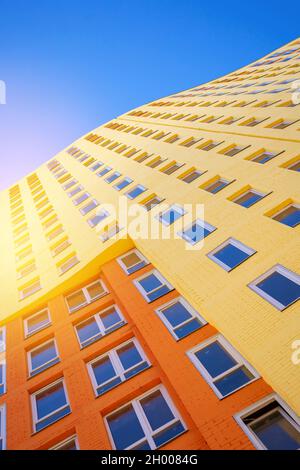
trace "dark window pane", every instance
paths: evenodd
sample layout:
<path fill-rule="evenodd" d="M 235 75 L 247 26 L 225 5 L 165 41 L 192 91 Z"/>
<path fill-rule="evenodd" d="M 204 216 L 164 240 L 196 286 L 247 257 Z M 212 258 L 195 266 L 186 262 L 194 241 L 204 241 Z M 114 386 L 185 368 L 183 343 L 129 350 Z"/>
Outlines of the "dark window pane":
<path fill-rule="evenodd" d="M 50 361 L 56 357 L 57 356 L 55 347 L 54 342 L 47 344 L 36 350 L 31 353 L 31 359 L 32 369 L 35 369 Z"/>
<path fill-rule="evenodd" d="M 143 399 L 140 403 L 151 426 L 152 430 L 156 430 L 170 421 L 174 419 L 174 416 L 167 403 L 160 391 L 157 391 Z"/>
<path fill-rule="evenodd" d="M 257 287 L 275 299 L 283 305 L 286 306 L 300 298 L 300 285 L 289 279 L 280 273 L 276 271 L 271 274 L 265 279 L 257 284 Z"/>
<path fill-rule="evenodd" d="M 105 328 L 105 329 L 109 329 L 110 328 L 117 323 L 121 321 L 121 319 L 118 312 L 117 311 L 114 307 L 112 307 L 100 316 L 102 321 Z"/>
<path fill-rule="evenodd" d="M 130 343 L 125 346 L 117 350 L 117 353 L 121 363 L 124 369 L 125 370 L 130 368 L 142 361 L 142 358 L 134 343 Z"/>
<path fill-rule="evenodd" d="M 262 198 L 262 196 L 251 191 L 250 191 L 238 198 L 235 202 L 240 205 L 246 208 L 248 208 Z"/>
<path fill-rule="evenodd" d="M 151 291 L 161 286 L 162 283 L 161 282 L 157 277 L 155 274 L 150 274 L 150 275 L 140 280 L 139 282 L 143 289 L 147 292 Z"/>
<path fill-rule="evenodd" d="M 64 390 L 63 385 L 60 383 L 49 389 L 45 391 L 36 397 L 36 401 L 37 411 L 38 418 L 41 418 L 51 413 L 61 407 L 67 404 Z"/>
<path fill-rule="evenodd" d="M 130 405 L 119 412 L 108 418 L 108 424 L 117 449 L 120 450 L 125 449 L 132 444 L 137 441 L 141 439 L 145 436 L 144 432 L 137 417 L 132 405 Z"/>
<path fill-rule="evenodd" d="M 222 378 L 214 383 L 222 395 L 224 396 L 241 387 L 250 381 L 254 378 L 253 374 L 244 366 L 236 370 Z"/>
<path fill-rule="evenodd" d="M 183 338 L 188 335 L 197 330 L 203 326 L 199 319 L 197 318 L 195 318 L 193 319 L 182 326 L 179 327 L 174 330 L 174 331 L 176 335 L 179 339 Z"/>
<path fill-rule="evenodd" d="M 300 448 L 300 433 L 295 428 L 278 410 L 274 410 L 273 412 L 258 422 L 250 426 L 255 433 L 268 450 L 296 450 Z"/>
<path fill-rule="evenodd" d="M 162 431 L 155 436 L 154 435 L 154 440 L 157 447 L 161 446 L 165 443 L 173 439 L 180 434 L 184 432 L 184 427 L 181 422 L 177 422 L 168 428 Z"/>
<path fill-rule="evenodd" d="M 100 332 L 99 328 L 94 318 L 92 318 L 81 324 L 76 327 L 81 344 L 82 343 L 83 343 L 90 338 L 99 334 Z"/>
<path fill-rule="evenodd" d="M 176 327 L 178 325 L 191 318 L 192 316 L 191 314 L 183 304 L 179 301 L 175 303 L 166 308 L 164 308 L 162 312 L 163 314 L 172 326 L 172 327 Z"/>
<path fill-rule="evenodd" d="M 291 227 L 296 227 L 300 222 L 300 210 L 296 207 L 292 206 L 281 212 L 281 213 L 274 217 L 274 220 L 281 222 L 281 223 Z"/>
<path fill-rule="evenodd" d="M 230 268 L 233 268 L 241 263 L 246 260 L 249 256 L 249 255 L 232 244 L 230 243 L 229 243 L 213 255 L 216 258 Z"/>
<path fill-rule="evenodd" d="M 112 364 L 109 358 L 110 357 L 104 357 L 92 365 L 92 367 L 95 377 L 97 384 L 100 384 L 105 382 L 111 379 L 116 376 L 116 373 Z"/>
<path fill-rule="evenodd" d="M 237 364 L 233 357 L 224 349 L 218 341 L 216 341 L 195 353 L 196 357 L 207 370 L 211 376 L 213 378 L 225 372 L 230 369 Z"/>
<path fill-rule="evenodd" d="M 170 291 L 169 287 L 164 285 L 159 289 L 158 289 L 154 292 L 150 294 L 148 294 L 148 299 L 151 301 L 153 301 L 169 292 Z"/>

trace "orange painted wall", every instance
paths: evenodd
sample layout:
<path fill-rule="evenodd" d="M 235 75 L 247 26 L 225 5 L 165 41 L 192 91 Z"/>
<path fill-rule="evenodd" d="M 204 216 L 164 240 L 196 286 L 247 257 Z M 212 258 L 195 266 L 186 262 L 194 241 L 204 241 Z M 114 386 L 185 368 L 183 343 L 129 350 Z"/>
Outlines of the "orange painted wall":
<path fill-rule="evenodd" d="M 77 433 L 80 449 L 112 449 L 104 425 L 103 416 L 160 383 L 164 385 L 188 427 L 188 431 L 161 449 L 253 449 L 252 444 L 233 418 L 234 414 L 267 395 L 272 391 L 264 381 L 260 379 L 222 400 L 218 398 L 187 357 L 186 351 L 216 333 L 214 326 L 207 325 L 177 343 L 153 310 L 178 295 L 175 290 L 148 305 L 132 282 L 134 278 L 152 269 L 151 264 L 128 277 L 115 260 L 103 265 L 100 275 L 110 290 L 110 294 L 70 315 L 63 296 L 52 299 L 48 304 L 53 325 L 24 340 L 23 319 L 19 317 L 7 324 L 7 394 L 0 398 L 0 404 L 5 402 L 7 407 L 7 449 L 47 449 L 72 435 Z M 151 363 L 152 367 L 118 386 L 96 399 L 85 363 L 134 336 L 138 339 Z M 37 433 L 33 434 L 30 398 L 30 394 L 61 377 L 64 377 L 72 410 L 71 414 Z M 81 350 L 75 334 L 73 325 L 114 303 L 119 306 L 127 321 L 127 325 Z M 34 377 L 28 379 L 26 351 L 55 336 L 61 362 Z M 87 279 L 86 285 L 92 280 Z M 80 287 L 76 285 L 74 290 Z"/>

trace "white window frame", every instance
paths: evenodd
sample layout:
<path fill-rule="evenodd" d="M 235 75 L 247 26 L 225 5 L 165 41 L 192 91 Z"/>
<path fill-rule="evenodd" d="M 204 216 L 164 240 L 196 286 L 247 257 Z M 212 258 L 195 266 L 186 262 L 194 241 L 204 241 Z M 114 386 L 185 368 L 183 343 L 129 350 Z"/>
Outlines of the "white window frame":
<path fill-rule="evenodd" d="M 297 274 L 289 270 L 280 264 L 277 264 L 254 280 L 248 284 L 248 287 L 264 299 L 268 301 L 272 305 L 279 310 L 282 311 L 295 303 L 298 299 L 293 301 L 287 305 L 282 304 L 274 298 L 269 295 L 257 286 L 260 282 L 264 280 L 275 272 L 275 271 L 292 281 L 299 285 L 300 285 L 300 275 Z"/>
<path fill-rule="evenodd" d="M 96 199 L 91 199 L 91 201 L 86 204 L 86 205 L 79 209 L 81 214 L 84 216 L 86 215 L 100 205 Z M 93 206 L 90 208 L 88 207 Z"/>
<path fill-rule="evenodd" d="M 155 218 L 161 223 L 165 226 L 168 227 L 174 224 L 182 217 L 186 214 L 186 213 L 185 209 L 181 206 L 177 204 L 172 204 L 165 210 L 159 213 Z M 175 213 L 179 215 L 174 222 L 172 222 L 168 223 L 163 217 L 167 214 L 170 216 L 171 213 Z"/>
<path fill-rule="evenodd" d="M 161 274 L 158 270 L 154 269 L 144 274 L 133 281 L 134 284 L 145 300 L 149 303 L 153 302 L 158 299 L 162 297 L 162 296 L 158 297 L 157 299 L 151 300 L 147 296 L 164 286 L 162 285 L 166 285 L 169 289 L 168 293 L 175 289 L 174 288 Z M 142 286 L 141 287 L 140 281 L 147 277 L 148 277 L 153 274 L 159 279 L 160 283 L 161 281 L 161 286 L 147 293 Z M 162 294 L 164 295 L 168 294 L 166 293 L 167 294 Z"/>
<path fill-rule="evenodd" d="M 112 170 L 112 167 L 106 166 L 103 168 L 102 168 L 100 172 L 96 173 L 97 178 L 98 177 L 102 177 L 105 176 L 108 172 Z M 104 171 L 105 169 L 105 173 Z M 102 173 L 104 174 L 101 174 Z"/>
<path fill-rule="evenodd" d="M 183 239 L 183 240 L 193 246 L 198 243 L 204 240 L 205 240 L 205 238 L 216 230 L 218 228 L 201 219 L 197 219 L 194 221 L 188 226 L 182 230 L 176 233 Z M 209 231 L 209 234 L 198 240 L 194 241 L 188 238 L 185 234 L 185 232 L 186 232 L 192 228 L 194 224 L 197 224 L 203 228 L 203 233 L 205 229 L 206 230 Z"/>
<path fill-rule="evenodd" d="M 178 296 L 170 301 L 158 307 L 155 312 L 159 317 L 176 341 L 180 341 L 180 340 L 185 338 L 186 336 L 179 338 L 176 334 L 173 327 L 169 322 L 163 313 L 163 311 L 171 306 L 176 303 L 179 302 L 188 310 L 191 315 L 191 318 L 177 325 L 176 329 L 188 323 L 195 318 L 200 320 L 199 329 L 206 325 L 208 322 L 188 303 L 182 296 Z"/>
<path fill-rule="evenodd" d="M 211 194 L 216 194 L 223 189 L 225 189 L 229 184 L 233 182 L 234 181 L 227 180 L 226 178 L 220 177 L 219 178 L 205 186 L 202 188 Z M 216 192 L 211 192 L 209 189 L 217 183 L 220 183 L 218 182 L 224 183 L 224 186 L 215 193 Z"/>
<path fill-rule="evenodd" d="M 2 367 L 2 380 L 3 378 L 2 384 L 0 381 L 0 385 L 3 385 L 3 391 L 2 395 L 0 392 L 0 396 L 4 395 L 6 392 L 6 361 L 5 359 L 1 359 L 0 362 L 0 367 Z"/>
<path fill-rule="evenodd" d="M 256 253 L 256 250 L 252 249 L 236 239 L 230 237 L 220 245 L 213 250 L 207 254 L 207 257 L 213 261 L 221 267 L 228 272 L 229 272 L 236 268 Z M 247 258 L 236 265 L 233 267 L 231 267 L 227 265 L 214 256 L 216 254 L 224 248 L 229 244 L 232 245 L 249 256 Z"/>
<path fill-rule="evenodd" d="M 24 319 L 24 330 L 25 336 L 26 338 L 33 335 L 42 330 L 50 326 L 52 322 L 51 319 L 50 312 L 48 308 L 46 308 L 41 310 L 25 318 Z M 48 318 L 48 323 L 41 326 L 42 327 L 37 327 L 37 328 L 30 332 L 29 333 L 28 326 L 28 320 L 29 320 L 39 315 L 44 312 L 47 312 Z"/>
<path fill-rule="evenodd" d="M 100 212 L 97 212 L 87 220 L 88 223 L 91 228 L 94 228 L 103 222 L 110 214 L 107 210 L 103 209 L 101 209 Z M 94 225 L 91 221 L 91 219 L 93 219 L 98 216 L 100 216 L 102 217 L 100 221 L 95 224 Z"/>
<path fill-rule="evenodd" d="M 288 209 L 292 207 L 300 211 L 300 204 L 292 203 L 289 204 L 283 208 L 282 208 L 271 216 L 272 219 L 276 222 L 278 222 L 291 228 L 296 228 L 299 223 L 298 224 L 294 226 L 290 226 L 286 224 L 280 220 L 277 220 L 273 218 L 276 217 L 287 210 Z"/>
<path fill-rule="evenodd" d="M 99 299 L 103 297 L 109 293 L 109 292 L 106 286 L 102 280 L 103 279 L 98 279 L 87 285 L 71 293 L 65 297 L 66 303 L 70 314 Z M 70 297 L 80 292 L 81 291 L 82 291 L 86 300 L 81 304 L 73 308 L 69 307 L 67 300 Z M 100 281 L 100 283 L 103 289 L 103 293 L 100 294 L 93 298 L 91 298 L 89 292 L 88 293 L 88 288 L 92 286 Z"/>
<path fill-rule="evenodd" d="M 6 350 L 6 327 L 4 326 L 0 328 L 0 332 L 2 335 L 2 343 L 0 340 L 0 353 L 5 352 Z"/>
<path fill-rule="evenodd" d="M 121 378 L 121 382 L 115 385 L 106 391 L 108 391 L 142 372 L 150 367 L 150 363 L 146 355 L 137 339 L 133 337 L 129 340 L 120 344 L 116 347 L 99 356 L 98 356 L 87 364 L 87 367 L 94 391 L 96 397 L 104 395 L 97 393 L 97 389 L 98 389 L 108 384 L 113 380 L 117 378 Z M 114 370 L 116 375 L 112 378 L 100 384 L 97 383 L 93 369 L 93 365 L 103 358 L 109 358 Z M 118 355 L 118 350 L 121 349 L 132 343 L 134 345 L 141 357 L 141 361 L 128 369 L 124 369 Z M 144 363 L 147 362 L 147 367 L 141 371 L 128 378 L 124 375 L 131 370 Z"/>
<path fill-rule="evenodd" d="M 72 180 L 68 182 L 63 185 L 63 190 L 66 191 L 76 184 L 77 183 L 79 182 L 74 178 Z"/>
<path fill-rule="evenodd" d="M 113 173 L 104 179 L 104 180 L 107 184 L 111 184 L 112 183 L 117 179 L 123 175 L 118 171 L 114 171 Z M 113 180 L 111 181 L 110 182 L 110 178 L 112 178 L 113 176 Z"/>
<path fill-rule="evenodd" d="M 101 315 L 105 314 L 109 309 L 115 308 L 120 318 L 120 322 L 117 323 L 116 322 L 116 326 L 118 323 L 121 325 L 117 328 L 115 328 L 111 331 L 115 331 L 119 328 L 127 324 L 127 322 L 122 313 L 120 309 L 116 304 L 113 304 L 108 307 L 100 311 L 95 314 L 88 317 L 79 322 L 74 325 L 75 332 L 81 349 L 82 349 L 93 343 L 89 342 L 86 346 L 82 344 L 77 330 L 77 327 L 89 320 L 93 318 L 95 321 L 98 327 L 99 331 L 101 335 L 99 339 L 108 335 L 110 332 L 106 333 L 106 330 L 101 319 Z M 98 335 L 95 335 L 85 341 L 89 341 L 93 338 L 97 336 Z"/>
<path fill-rule="evenodd" d="M 98 162 L 94 162 L 90 168 L 90 171 L 94 172 L 98 170 L 102 165 L 103 167 L 103 162 L 97 161 Z"/>
<path fill-rule="evenodd" d="M 55 381 L 40 389 L 31 395 L 31 403 L 33 423 L 34 433 L 39 432 L 49 426 L 55 423 L 61 419 L 66 416 L 66 415 L 46 425 L 38 431 L 36 427 L 38 423 L 47 419 L 58 412 L 66 407 L 70 407 L 70 412 L 67 414 L 70 414 L 71 410 L 70 402 L 67 391 L 64 378 L 62 378 Z M 39 395 L 55 386 L 60 383 L 61 383 L 63 387 L 66 399 L 66 403 L 65 405 L 46 415 L 39 419 L 38 420 L 37 407 L 37 399 L 38 395 Z"/>
<path fill-rule="evenodd" d="M 118 264 L 120 265 L 123 270 L 127 275 L 133 274 L 137 271 L 132 272 L 134 273 L 129 273 L 127 268 L 123 261 L 121 260 L 127 256 L 133 253 L 134 253 L 139 257 L 141 262 L 145 262 L 145 265 L 138 269 L 141 269 L 146 266 L 150 264 L 150 263 L 147 259 L 140 251 L 136 249 L 133 249 L 125 253 L 119 257 L 117 259 Z M 134 268 L 138 263 L 134 264 L 136 265 L 131 266 L 131 268 Z"/>
<path fill-rule="evenodd" d="M 164 447 L 169 442 L 177 438 L 181 435 L 186 432 L 188 428 L 174 404 L 168 393 L 163 385 L 154 388 L 139 396 L 105 416 L 104 421 L 110 441 L 114 450 L 116 450 L 116 448 L 113 437 L 110 430 L 108 418 L 121 411 L 131 404 L 143 429 L 145 436 L 138 441 L 135 442 L 124 450 L 130 450 L 135 448 L 147 440 L 152 451 L 158 448 L 156 445 L 152 436 L 158 435 L 162 431 L 168 428 L 177 422 L 181 422 L 184 430 L 179 434 L 162 444 Z M 154 431 L 152 430 L 141 405 L 140 401 L 155 393 L 156 391 L 160 391 L 162 395 L 174 416 L 174 419 L 170 421 Z"/>
<path fill-rule="evenodd" d="M 76 450 L 80 450 L 78 439 L 78 437 L 75 433 L 75 435 L 73 435 L 60 442 L 54 446 L 49 449 L 50 450 L 63 450 L 61 448 L 73 441 L 74 441 L 76 448 Z"/>
<path fill-rule="evenodd" d="M 88 191 L 83 191 L 83 193 L 77 197 L 77 198 L 73 200 L 73 204 L 76 206 L 78 206 L 85 202 L 90 196 L 90 193 L 86 192 Z M 84 198 L 85 199 L 80 200 L 83 196 Z"/>
<path fill-rule="evenodd" d="M 60 360 L 59 354 L 57 346 L 56 339 L 52 338 L 48 340 L 31 349 L 27 352 L 27 359 L 29 375 L 31 377 L 36 376 L 40 373 L 44 371 L 53 365 L 58 363 Z M 35 369 L 32 368 L 32 353 L 42 348 L 48 344 L 51 344 L 49 343 L 54 343 L 54 347 L 56 354 L 56 356 L 50 360 L 39 366 L 39 368 Z M 57 359 L 59 360 L 53 364 L 51 363 Z M 47 364 L 49 364 L 48 368 Z"/>
<path fill-rule="evenodd" d="M 137 184 L 137 185 L 126 192 L 125 195 L 128 199 L 133 200 L 140 196 L 145 192 L 147 191 L 147 188 L 144 186 L 140 184 Z M 137 195 L 138 196 L 133 197 L 129 194 L 131 193 L 138 188 L 144 189 Z"/>
<path fill-rule="evenodd" d="M 275 393 L 273 393 L 251 405 L 245 409 L 236 413 L 233 417 L 237 423 L 242 429 L 247 436 L 255 447 L 260 450 L 267 450 L 267 449 L 257 436 L 255 432 L 249 427 L 244 423 L 243 419 L 247 418 L 247 416 L 252 414 L 258 411 L 274 401 L 278 402 L 278 404 L 282 407 L 283 411 L 280 409 L 281 414 L 293 425 L 298 432 L 300 432 L 300 419 L 280 396 Z"/>
<path fill-rule="evenodd" d="M 221 334 L 217 334 L 200 343 L 194 347 L 186 353 L 189 358 L 204 379 L 213 390 L 219 399 L 221 400 L 229 396 L 260 378 L 260 376 L 258 373 L 242 356 Z M 231 368 L 220 374 L 216 377 L 212 378 L 208 371 L 201 363 L 197 358 L 195 354 L 199 351 L 205 348 L 211 344 L 216 342 L 220 343 L 225 350 L 238 363 Z M 236 370 L 238 370 L 241 366 L 245 366 L 251 373 L 254 378 L 243 385 L 224 395 L 221 393 L 214 383 L 215 382 L 230 374 Z"/>
<path fill-rule="evenodd" d="M 0 423 L 1 423 L 0 430 L 0 437 L 2 440 L 2 450 L 5 450 L 6 448 L 6 405 L 4 404 L 0 406 L 0 412 L 1 416 Z"/>
<path fill-rule="evenodd" d="M 78 185 L 77 187 L 72 189 L 71 191 L 67 192 L 68 197 L 72 198 L 73 197 L 85 188 L 82 187 L 82 185 Z"/>
<path fill-rule="evenodd" d="M 67 258 L 63 263 L 57 264 L 58 271 L 60 276 L 61 276 L 67 272 L 79 263 L 80 261 L 75 253 L 73 256 Z"/>

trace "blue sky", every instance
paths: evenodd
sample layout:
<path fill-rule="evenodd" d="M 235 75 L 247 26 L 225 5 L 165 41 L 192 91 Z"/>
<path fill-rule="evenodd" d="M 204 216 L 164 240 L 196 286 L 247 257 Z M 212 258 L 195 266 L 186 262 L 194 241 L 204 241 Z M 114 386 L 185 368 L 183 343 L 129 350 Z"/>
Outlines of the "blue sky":
<path fill-rule="evenodd" d="M 300 1 L 292 1 L 287 4 L 281 1 L 245 1 L 158 0 L 26 0 L 0 0 L 0 79 L 7 83 L 7 105 L 0 105 L 0 189 L 5 188 L 50 158 L 57 152 L 88 131 L 122 113 L 147 102 L 216 78 L 248 63 L 299 36 Z"/>

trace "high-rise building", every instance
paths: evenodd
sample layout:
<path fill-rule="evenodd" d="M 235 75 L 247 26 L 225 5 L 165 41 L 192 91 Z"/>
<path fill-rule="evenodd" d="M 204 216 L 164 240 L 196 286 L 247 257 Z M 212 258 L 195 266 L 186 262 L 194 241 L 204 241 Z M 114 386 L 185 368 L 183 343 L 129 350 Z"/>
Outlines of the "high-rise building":
<path fill-rule="evenodd" d="M 299 257 L 300 237 L 300 121 L 297 82 L 300 78 L 300 40 L 296 40 L 252 64 L 209 83 L 154 101 L 117 118 L 79 139 L 34 172 L 0 194 L 1 234 L 1 283 L 0 446 L 4 449 L 296 449 L 300 446 L 300 261 Z M 152 221 L 157 221 L 161 234 L 147 236 L 134 216 L 138 209 Z M 134 229 L 127 234 L 124 213 L 128 213 Z M 204 210 L 192 217 L 197 206 Z"/>

